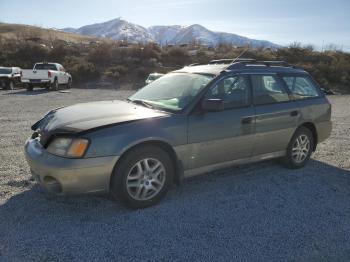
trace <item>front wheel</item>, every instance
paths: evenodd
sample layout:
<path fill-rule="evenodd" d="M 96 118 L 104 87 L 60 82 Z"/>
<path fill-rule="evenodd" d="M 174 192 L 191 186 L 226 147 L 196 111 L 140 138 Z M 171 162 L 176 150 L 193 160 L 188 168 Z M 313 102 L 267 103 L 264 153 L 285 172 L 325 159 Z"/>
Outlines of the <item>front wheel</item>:
<path fill-rule="evenodd" d="M 111 192 L 113 196 L 119 198 L 128 206 L 132 208 L 145 208 L 156 204 L 164 197 L 173 178 L 174 173 L 174 169 L 172 161 L 167 153 L 163 150 L 154 146 L 144 146 L 131 151 L 125 157 L 121 159 L 114 171 L 112 176 L 111 187 Z"/>
<path fill-rule="evenodd" d="M 57 79 L 55 79 L 51 86 L 51 90 L 56 91 L 59 89 L 59 85 Z"/>
<path fill-rule="evenodd" d="M 314 145 L 314 141 L 312 132 L 308 128 L 304 127 L 300 127 L 295 133 L 292 138 L 288 146 L 287 150 L 287 154 L 283 160 L 285 166 L 291 169 L 303 168 L 310 158 L 313 151 Z"/>

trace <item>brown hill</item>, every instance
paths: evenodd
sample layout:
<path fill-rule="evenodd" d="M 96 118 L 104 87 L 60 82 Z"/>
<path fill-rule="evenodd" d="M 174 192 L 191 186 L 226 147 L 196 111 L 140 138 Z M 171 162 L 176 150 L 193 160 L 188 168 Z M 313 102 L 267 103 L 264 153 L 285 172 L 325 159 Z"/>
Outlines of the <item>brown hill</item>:
<path fill-rule="evenodd" d="M 10 39 L 25 40 L 37 42 L 52 42 L 58 40 L 62 40 L 62 41 L 75 43 L 86 42 L 101 41 L 102 39 L 94 37 L 81 35 L 80 34 L 70 33 L 55 29 L 45 28 L 35 26 L 16 24 L 0 23 L 0 38 Z"/>

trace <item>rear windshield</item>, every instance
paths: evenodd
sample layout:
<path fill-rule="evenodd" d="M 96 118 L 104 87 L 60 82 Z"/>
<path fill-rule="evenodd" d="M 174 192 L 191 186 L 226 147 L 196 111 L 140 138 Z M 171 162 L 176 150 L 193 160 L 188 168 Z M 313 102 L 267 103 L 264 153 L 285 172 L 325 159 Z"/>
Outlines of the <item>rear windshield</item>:
<path fill-rule="evenodd" d="M 56 65 L 54 64 L 36 64 L 35 67 L 36 70 L 57 70 Z"/>
<path fill-rule="evenodd" d="M 0 68 L 0 74 L 11 74 L 12 73 L 12 69 L 8 68 Z"/>

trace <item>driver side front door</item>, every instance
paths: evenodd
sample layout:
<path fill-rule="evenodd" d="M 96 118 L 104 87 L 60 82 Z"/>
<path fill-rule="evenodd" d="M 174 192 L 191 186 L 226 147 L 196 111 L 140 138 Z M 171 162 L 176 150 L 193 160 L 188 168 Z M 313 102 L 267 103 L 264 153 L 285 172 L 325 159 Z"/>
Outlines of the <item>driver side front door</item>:
<path fill-rule="evenodd" d="M 232 75 L 221 79 L 210 88 L 204 99 L 216 98 L 224 100 L 224 110 L 215 112 L 205 112 L 199 111 L 190 116 L 188 121 L 188 141 L 190 153 L 188 165 L 189 169 L 188 176 L 191 176 L 191 170 L 208 167 L 219 164 L 223 164 L 230 161 L 245 158 L 249 158 L 252 154 L 254 141 L 255 115 L 254 109 L 251 105 L 251 98 L 250 85 L 247 76 L 241 75 Z"/>

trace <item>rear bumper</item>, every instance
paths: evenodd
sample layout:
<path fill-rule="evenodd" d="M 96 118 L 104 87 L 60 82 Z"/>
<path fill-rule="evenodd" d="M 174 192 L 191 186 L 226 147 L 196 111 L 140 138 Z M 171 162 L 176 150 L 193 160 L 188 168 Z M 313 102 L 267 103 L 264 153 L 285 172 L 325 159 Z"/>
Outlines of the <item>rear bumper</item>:
<path fill-rule="evenodd" d="M 330 137 L 332 129 L 332 121 L 324 121 L 326 122 L 321 122 L 316 124 L 316 128 L 318 137 L 318 143 L 319 143 L 325 140 Z"/>
<path fill-rule="evenodd" d="M 25 153 L 26 159 L 29 165 L 34 178 L 44 187 L 49 191 L 58 194 L 76 194 L 96 192 L 108 192 L 109 188 L 110 178 L 115 164 L 119 157 L 114 156 L 80 159 L 72 159 L 56 156 L 49 153 L 43 148 L 37 139 L 28 139 L 25 145 Z"/>
<path fill-rule="evenodd" d="M 25 84 L 30 84 L 39 86 L 43 85 L 41 86 L 47 85 L 51 83 L 51 80 L 49 79 L 22 79 L 21 82 Z"/>

